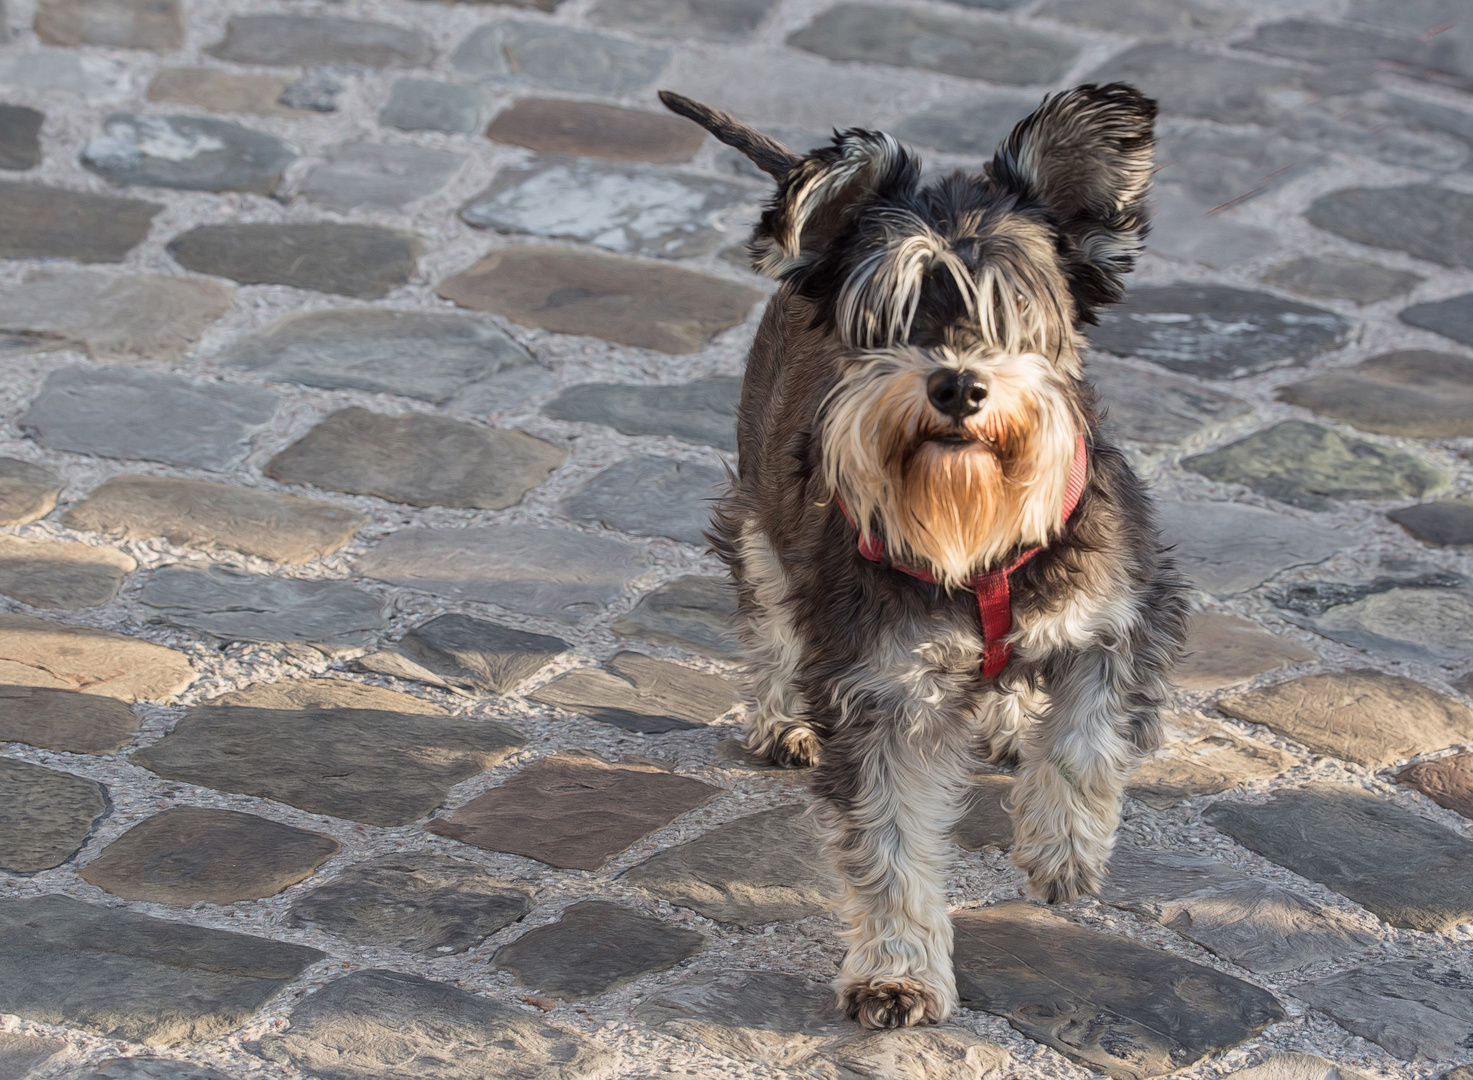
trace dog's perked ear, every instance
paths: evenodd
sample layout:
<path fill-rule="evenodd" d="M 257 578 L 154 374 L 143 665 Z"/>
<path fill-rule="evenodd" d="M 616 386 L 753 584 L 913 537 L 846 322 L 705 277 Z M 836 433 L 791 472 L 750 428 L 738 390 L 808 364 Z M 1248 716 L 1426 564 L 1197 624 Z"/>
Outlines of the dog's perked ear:
<path fill-rule="evenodd" d="M 832 144 L 802 156 L 727 115 L 668 91 L 658 92 L 663 103 L 673 111 L 700 124 L 721 141 L 741 151 L 778 182 L 778 192 L 764 213 L 749 246 L 757 271 L 778 279 L 815 262 L 848 226 L 857 207 L 915 189 L 919 179 L 919 162 L 886 133 L 854 129 L 835 133 Z"/>
<path fill-rule="evenodd" d="M 1123 280 L 1140 254 L 1149 225 L 1147 203 L 1153 169 L 1155 102 L 1126 84 L 1116 83 L 1100 86 L 1089 84 L 1046 98 L 1037 110 L 1018 124 L 999 147 L 987 173 L 998 186 L 1017 195 L 1022 202 L 1040 205 L 1050 213 L 1062 237 L 1061 252 L 1080 320 L 1093 323 L 1095 309 L 1118 301 L 1123 293 Z"/>

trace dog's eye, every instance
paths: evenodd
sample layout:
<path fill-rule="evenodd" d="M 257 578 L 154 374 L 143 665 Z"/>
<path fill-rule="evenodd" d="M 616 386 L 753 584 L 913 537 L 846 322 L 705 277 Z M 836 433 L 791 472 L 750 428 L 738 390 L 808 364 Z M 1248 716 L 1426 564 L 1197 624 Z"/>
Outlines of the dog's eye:
<path fill-rule="evenodd" d="M 1016 306 L 1019 311 L 1026 309 L 1027 305 L 1027 300 L 1024 294 L 1020 291 L 1015 293 L 1015 302 Z"/>

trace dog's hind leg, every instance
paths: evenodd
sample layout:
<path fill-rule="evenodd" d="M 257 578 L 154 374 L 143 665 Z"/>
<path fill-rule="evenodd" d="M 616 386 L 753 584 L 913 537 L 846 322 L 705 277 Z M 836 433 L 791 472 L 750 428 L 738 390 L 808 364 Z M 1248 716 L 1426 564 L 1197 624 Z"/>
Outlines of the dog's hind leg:
<path fill-rule="evenodd" d="M 788 584 L 781 563 L 755 525 L 746 526 L 740 539 L 744 582 L 750 602 L 741 629 L 753 702 L 747 720 L 746 745 L 752 755 L 782 767 L 806 767 L 817 763 L 821 741 L 807 717 L 809 710 L 795 679 L 802 649 L 787 605 Z"/>

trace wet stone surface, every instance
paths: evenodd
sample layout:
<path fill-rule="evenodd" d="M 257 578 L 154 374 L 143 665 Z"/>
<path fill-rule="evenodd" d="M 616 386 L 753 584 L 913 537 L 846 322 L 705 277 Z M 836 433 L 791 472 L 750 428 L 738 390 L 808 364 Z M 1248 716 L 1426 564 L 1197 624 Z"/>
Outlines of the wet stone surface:
<path fill-rule="evenodd" d="M 85 263 L 118 263 L 147 236 L 152 219 L 162 208 L 159 204 L 138 199 L 98 195 L 31 184 L 0 182 L 0 258 L 63 258 Z"/>
<path fill-rule="evenodd" d="M 1417 504 L 1389 512 L 1387 516 L 1424 543 L 1440 546 L 1473 546 L 1473 503 L 1465 500 L 1440 500 L 1433 502 Z"/>
<path fill-rule="evenodd" d="M 58 866 L 75 856 L 91 834 L 93 827 L 111 808 L 105 788 L 93 780 L 21 761 L 0 757 L 0 870 L 13 874 L 32 874 Z"/>
<path fill-rule="evenodd" d="M 644 595 L 630 612 L 614 622 L 611 629 L 616 636 L 673 646 L 718 657 L 732 656 L 736 647 L 735 636 L 730 629 L 735 612 L 735 593 L 725 579 L 695 575 L 683 575 Z"/>
<path fill-rule="evenodd" d="M 279 66 L 349 64 L 372 68 L 422 65 L 430 60 L 434 52 L 430 40 L 419 32 L 383 23 L 341 18 L 286 15 L 233 16 L 227 25 L 225 38 L 208 51 L 217 58 L 238 63 Z"/>
<path fill-rule="evenodd" d="M 16 742 L 47 749 L 80 754 L 114 754 L 131 742 L 140 725 L 139 718 L 123 703 L 111 698 L 80 694 L 73 691 L 23 686 L 0 685 L 0 742 Z"/>
<path fill-rule="evenodd" d="M 414 270 L 421 244 L 408 233 L 374 226 L 323 222 L 286 225 L 264 224 L 201 225 L 171 240 L 168 252 L 186 269 L 232 279 L 243 284 L 277 284 L 372 300 L 405 283 Z"/>
<path fill-rule="evenodd" d="M 171 699 L 194 680 L 195 673 L 183 653 L 123 635 L 87 627 L 71 626 L 23 615 L 0 615 L 0 684 L 78 691 L 130 701 Z"/>
<path fill-rule="evenodd" d="M 527 632 L 469 616 L 453 614 L 440 616 L 414 628 L 392 648 L 363 657 L 355 664 L 359 669 L 420 681 L 469 694 L 506 693 L 572 647 L 561 638 Z"/>
<path fill-rule="evenodd" d="M 737 706 L 736 686 L 719 676 L 707 674 L 628 650 L 617 653 L 600 668 L 579 668 L 564 674 L 529 695 L 530 699 L 632 731 L 654 733 L 685 729 L 711 723 Z"/>
<path fill-rule="evenodd" d="M 451 133 L 464 133 L 476 130 L 483 106 L 483 95 L 478 88 L 433 80 L 406 78 L 397 79 L 391 89 L 388 100 L 377 116 L 381 125 L 411 131 L 435 131 Z"/>
<path fill-rule="evenodd" d="M 1349 299 L 1361 304 L 1373 303 L 1403 295 L 1424 279 L 1416 274 L 1346 257 L 1302 257 L 1275 267 L 1261 278 L 1264 283 L 1301 295 L 1317 299 Z"/>
<path fill-rule="evenodd" d="M 1163 502 L 1158 505 L 1158 517 L 1165 543 L 1174 544 L 1177 564 L 1195 586 L 1220 596 L 1244 592 L 1290 567 L 1322 562 L 1345 545 L 1345 539 L 1331 530 L 1256 507 L 1233 503 L 1187 503 Z"/>
<path fill-rule="evenodd" d="M 269 195 L 279 185 L 283 171 L 297 158 L 296 150 L 278 138 L 229 122 L 183 115 L 147 116 L 118 112 L 103 122 L 103 134 L 90 138 L 81 149 L 81 164 L 116 184 L 210 191 L 247 191 Z"/>
<path fill-rule="evenodd" d="M 649 973 L 664 970 L 700 951 L 706 939 L 696 931 L 680 928 L 626 907 L 601 901 L 583 901 L 565 909 L 559 922 L 534 929 L 499 949 L 491 960 L 496 967 L 513 973 L 519 982 L 560 1000 L 579 1000 L 595 996 Z"/>
<path fill-rule="evenodd" d="M 687 442 L 735 452 L 736 448 L 736 412 L 742 381 L 729 377 L 718 377 L 685 384 L 658 386 L 640 386 L 594 383 L 571 387 L 542 408 L 545 414 L 556 419 L 602 424 L 628 435 L 669 435 Z"/>
<path fill-rule="evenodd" d="M 556 867 L 598 870 L 613 856 L 716 796 L 719 790 L 696 780 L 675 775 L 643 763 L 609 763 L 593 756 L 564 753 L 538 759 L 502 784 L 466 804 L 449 817 L 429 822 L 429 831 L 488 850 L 523 855 Z"/>
<path fill-rule="evenodd" d="M 1346 341 L 1352 324 L 1331 312 L 1260 293 L 1227 287 L 1184 285 L 1134 287 L 1122 304 L 1101 312 L 1099 325 L 1088 330 L 1091 346 L 1114 354 L 1139 358 L 1178 371 L 1207 378 L 1230 379 L 1303 362 Z"/>
<path fill-rule="evenodd" d="M 454 71 L 464 78 L 511 83 L 578 94 L 631 95 L 652 83 L 671 57 L 670 49 L 583 30 L 517 21 L 506 21 L 485 25 L 471 34 L 450 57 Z"/>
<path fill-rule="evenodd" d="M 637 455 L 609 467 L 559 503 L 561 513 L 572 520 L 601 524 L 607 527 L 640 536 L 662 536 L 705 547 L 704 532 L 711 527 L 710 516 L 712 502 L 725 488 L 726 473 L 716 467 L 649 455 Z"/>
<path fill-rule="evenodd" d="M 311 948 L 154 918 L 121 909 L 85 903 L 58 894 L 0 902 L 0 1009 L 33 1022 L 77 1027 L 106 1037 L 153 1045 L 209 1040 L 237 1027 L 324 954 Z"/>
<path fill-rule="evenodd" d="M 1278 391 L 1279 399 L 1349 423 L 1363 431 L 1406 437 L 1458 437 L 1473 434 L 1473 360 L 1450 354 L 1419 350 L 1381 354 L 1352 367 L 1335 370 Z"/>
<path fill-rule="evenodd" d="M 499 880 L 470 862 L 428 853 L 381 856 L 358 864 L 294 902 L 284 921 L 289 926 L 319 928 L 360 946 L 386 945 L 431 957 L 465 952 L 487 937 L 524 917 L 532 908 L 532 886 L 522 880 Z"/>
<path fill-rule="evenodd" d="M 1377 1043 L 1397 1057 L 1410 1061 L 1436 1061 L 1462 1056 L 1473 1037 L 1473 982 L 1464 971 L 1434 962 L 1394 961 L 1373 964 L 1340 974 L 1310 980 L 1295 987 L 1293 993 L 1356 1034 Z"/>
<path fill-rule="evenodd" d="M 396 210 L 437 193 L 452 181 L 465 165 L 468 158 L 462 154 L 420 147 L 382 144 L 361 141 L 344 144 L 327 151 L 326 162 L 308 173 L 297 190 L 301 196 L 320 206 L 344 212 L 356 210 Z"/>
<path fill-rule="evenodd" d="M 3 105 L 0 109 L 0 169 L 23 171 L 35 167 L 41 160 L 39 133 L 44 117 L 41 112 L 23 106 Z"/>
<path fill-rule="evenodd" d="M 134 753 L 131 761 L 163 776 L 225 791 L 271 798 L 306 810 L 384 827 L 406 825 L 428 814 L 444 800 L 451 786 L 497 764 L 522 744 L 522 738 L 508 727 L 492 722 L 467 722 L 448 717 L 352 708 L 287 710 L 221 706 L 193 707 L 163 740 Z"/>
<path fill-rule="evenodd" d="M 1434 185 L 1411 185 L 1397 188 L 1348 189 L 1323 196 L 1312 204 L 1305 215 L 1312 224 L 1354 241 L 1376 247 L 1392 249 L 1447 266 L 1473 267 L 1473 195 Z"/>
<path fill-rule="evenodd" d="M 1397 773 L 1396 780 L 1420 791 L 1439 805 L 1473 819 L 1473 754 L 1465 752 L 1415 764 Z"/>
<path fill-rule="evenodd" d="M 48 467 L 13 458 L 0 458 L 0 526 L 20 525 L 44 516 L 54 508 L 57 497 L 66 485 L 65 478 Z"/>
<path fill-rule="evenodd" d="M 63 541 L 30 540 L 0 535 L 0 593 L 33 607 L 71 610 L 101 605 L 115 596 L 126 575 L 137 567 L 136 560 L 122 552 Z"/>
<path fill-rule="evenodd" d="M 668 114 L 621 108 L 597 103 L 540 98 L 521 98 L 495 117 L 485 134 L 494 141 L 519 146 L 544 153 L 606 158 L 619 161 L 669 164 L 690 161 L 704 140 L 703 130 L 688 120 Z"/>
<path fill-rule="evenodd" d="M 255 815 L 223 810 L 186 806 L 163 810 L 123 834 L 82 870 L 80 876 L 89 883 L 125 899 L 184 906 L 200 903 L 227 904 L 274 895 L 311 875 L 325 861 L 340 851 L 339 843 L 324 835 L 284 825 Z"/>

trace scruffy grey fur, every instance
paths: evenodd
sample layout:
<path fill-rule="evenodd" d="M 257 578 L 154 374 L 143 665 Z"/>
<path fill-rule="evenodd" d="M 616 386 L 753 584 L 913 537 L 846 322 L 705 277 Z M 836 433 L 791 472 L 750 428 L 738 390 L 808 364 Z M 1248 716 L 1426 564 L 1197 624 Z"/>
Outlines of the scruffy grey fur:
<path fill-rule="evenodd" d="M 781 281 L 751 348 L 738 420 L 739 473 L 717 511 L 712 540 L 735 580 L 753 699 L 748 748 L 779 765 L 815 764 L 813 788 L 840 880 L 849 947 L 836 987 L 842 1005 L 867 1028 L 942 1021 L 957 1004 L 943 873 L 975 754 L 1016 765 L 1013 856 L 1035 897 L 1058 903 L 1098 887 L 1110 854 L 1124 784 L 1141 755 L 1159 743 L 1157 712 L 1184 633 L 1183 586 L 1161 551 L 1148 497 L 1120 452 L 1101 435 L 1093 393 L 1083 377 L 1079 327 L 1119 296 L 1146 233 L 1155 104 L 1120 83 L 1054 95 L 1012 132 L 982 175 L 955 174 L 921 185 L 918 161 L 882 132 L 838 132 L 830 145 L 800 156 L 725 115 L 667 93 L 666 104 L 752 156 L 779 186 L 750 243 L 755 267 Z M 1044 549 L 1011 575 L 1013 657 L 995 680 L 981 673 L 982 631 L 969 577 L 1036 545 Z M 937 373 L 966 376 L 987 395 L 975 414 L 943 414 L 928 388 Z M 1080 431 L 1086 439 L 1089 471 L 1076 511 L 1062 523 L 1063 486 Z M 866 534 L 881 537 L 895 563 L 931 572 L 935 585 L 861 555 L 846 508 Z"/>

